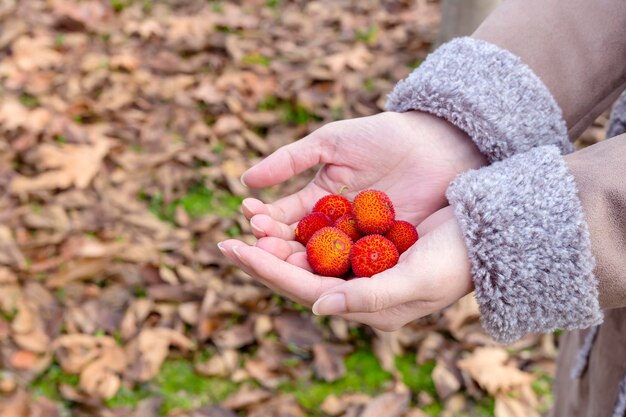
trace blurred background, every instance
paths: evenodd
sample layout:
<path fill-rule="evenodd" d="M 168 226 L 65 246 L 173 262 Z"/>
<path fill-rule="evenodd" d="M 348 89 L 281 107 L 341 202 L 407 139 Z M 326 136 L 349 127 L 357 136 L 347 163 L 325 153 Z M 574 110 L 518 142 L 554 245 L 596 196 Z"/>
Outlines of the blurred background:
<path fill-rule="evenodd" d="M 365 0 L 288 1 L 284 0 L 0 0 L 0 319 L 0 416 L 5 417 L 115 416 L 264 417 L 310 417 L 539 416 L 549 408 L 558 335 L 531 336 L 511 346 L 497 346 L 480 330 L 477 306 L 471 297 L 393 333 L 382 333 L 341 319 L 313 317 L 309 310 L 273 294 L 222 259 L 214 243 L 231 236 L 254 242 L 238 206 L 245 195 L 270 200 L 299 188 L 310 179 L 310 172 L 282 186 L 257 192 L 246 189 L 238 181 L 241 173 L 258 159 L 330 121 L 379 113 L 393 84 L 417 68 L 433 46 L 453 36 L 470 33 L 496 1 Z M 578 140 L 580 147 L 601 139 L 605 115 Z"/>

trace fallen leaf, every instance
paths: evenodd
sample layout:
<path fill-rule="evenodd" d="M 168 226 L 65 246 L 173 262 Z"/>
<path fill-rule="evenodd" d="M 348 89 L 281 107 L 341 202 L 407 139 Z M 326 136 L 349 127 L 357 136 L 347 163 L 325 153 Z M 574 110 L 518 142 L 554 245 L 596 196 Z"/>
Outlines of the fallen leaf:
<path fill-rule="evenodd" d="M 314 365 L 313 363 L 315 372 L 318 378 L 328 382 L 335 381 L 343 377 L 346 373 L 346 369 L 342 352 L 345 353 L 345 348 L 341 349 L 340 347 L 331 345 L 326 343 L 318 343 L 313 346 Z"/>
<path fill-rule="evenodd" d="M 39 147 L 37 155 L 38 165 L 42 168 L 51 170 L 34 177 L 16 176 L 11 183 L 10 189 L 12 193 L 18 194 L 42 190 L 64 189 L 73 185 L 79 189 L 86 188 L 99 171 L 103 159 L 109 151 L 111 144 L 107 139 L 99 139 L 92 145 L 80 145 L 68 144 L 60 145 L 44 144 Z"/>
<path fill-rule="evenodd" d="M 439 398 L 444 399 L 444 400 L 461 388 L 461 383 L 457 377 L 449 368 L 443 359 L 438 359 L 431 375 Z"/>
<path fill-rule="evenodd" d="M 507 364 L 509 357 L 508 353 L 504 349 L 496 347 L 484 347 L 482 348 L 476 348 L 472 354 L 465 358 L 458 361 L 459 368 L 467 371 L 476 382 L 488 392 L 493 395 L 499 392 L 507 392 L 516 386 L 528 384 L 534 380 L 533 375 L 520 370 L 515 366 Z"/>
<path fill-rule="evenodd" d="M 386 417 L 400 417 L 408 408 L 410 398 L 410 394 L 408 393 L 386 393 L 373 398 L 365 407 L 359 417 L 379 417 L 384 415 Z"/>

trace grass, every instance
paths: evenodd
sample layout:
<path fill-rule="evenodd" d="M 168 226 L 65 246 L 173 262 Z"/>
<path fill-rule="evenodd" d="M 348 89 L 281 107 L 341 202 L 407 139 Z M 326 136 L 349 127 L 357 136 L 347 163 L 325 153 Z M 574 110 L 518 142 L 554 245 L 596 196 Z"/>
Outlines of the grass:
<path fill-rule="evenodd" d="M 176 210 L 181 205 L 188 215 L 194 219 L 209 214 L 214 214 L 226 218 L 234 216 L 238 211 L 243 197 L 236 196 L 223 191 L 214 191 L 202 185 L 198 185 L 190 188 L 184 196 L 170 203 L 165 203 L 163 197 L 160 193 L 150 196 L 144 194 L 140 194 L 140 199 L 147 201 L 151 212 L 160 219 L 167 222 L 173 223 Z"/>
<path fill-rule="evenodd" d="M 174 410 L 187 410 L 218 403 L 238 389 L 239 385 L 226 378 L 210 377 L 201 376 L 194 371 L 193 362 L 185 359 L 171 359 L 164 362 L 157 377 L 152 381 L 148 383 L 139 384 L 133 387 L 123 385 L 114 397 L 105 401 L 104 405 L 110 408 L 130 407 L 135 408 L 142 399 L 153 397 L 160 397 L 164 399 L 159 415 L 164 416 Z M 79 376 L 65 373 L 58 364 L 53 364 L 37 379 L 31 383 L 30 390 L 36 395 L 44 396 L 58 403 L 61 409 L 70 414 L 71 403 L 63 400 L 58 390 L 59 386 L 63 384 L 77 386 L 79 381 Z"/>
<path fill-rule="evenodd" d="M 356 40 L 364 43 L 369 45 L 375 43 L 378 37 L 379 29 L 377 25 L 373 25 L 366 29 L 368 30 L 360 31 L 362 30 L 357 30 L 356 35 Z"/>
<path fill-rule="evenodd" d="M 385 384 L 391 380 L 392 376 L 381 368 L 377 359 L 371 350 L 360 349 L 347 356 L 345 363 L 347 372 L 343 378 L 333 382 L 327 382 L 310 379 L 303 379 L 284 384 L 280 387 L 281 391 L 293 394 L 301 406 L 315 414 L 326 397 L 332 394 L 338 396 L 350 392 L 361 392 L 369 394 L 373 394 L 381 390 Z"/>
<path fill-rule="evenodd" d="M 278 98 L 274 96 L 267 96 L 257 106 L 260 111 L 280 111 L 282 122 L 293 125 L 304 125 L 313 122 L 321 121 L 323 119 L 300 104 Z"/>
<path fill-rule="evenodd" d="M 437 393 L 431 375 L 435 365 L 435 361 L 428 361 L 421 365 L 416 363 L 414 354 L 407 354 L 396 357 L 395 366 L 401 374 L 404 382 L 414 393 L 421 391 L 424 391 L 436 398 Z"/>
<path fill-rule="evenodd" d="M 242 58 L 242 63 L 250 65 L 260 65 L 268 68 L 271 63 L 271 58 L 268 57 L 255 52 L 251 54 L 247 55 Z"/>
<path fill-rule="evenodd" d="M 38 98 L 29 94 L 25 93 L 22 93 L 19 98 L 20 103 L 26 107 L 29 108 L 34 108 L 40 106 L 40 102 Z"/>

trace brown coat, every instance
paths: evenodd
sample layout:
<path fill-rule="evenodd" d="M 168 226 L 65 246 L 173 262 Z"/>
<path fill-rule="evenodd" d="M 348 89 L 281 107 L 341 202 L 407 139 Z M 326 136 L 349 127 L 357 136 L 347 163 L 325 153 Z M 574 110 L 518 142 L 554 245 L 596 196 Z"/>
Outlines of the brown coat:
<path fill-rule="evenodd" d="M 616 417 L 615 407 L 626 377 L 626 133 L 565 157 L 568 168 L 575 178 L 586 219 L 591 233 L 592 248 L 596 261 L 595 275 L 598 279 L 601 305 L 605 310 L 605 320 L 594 335 L 592 329 L 567 333 L 561 339 L 561 348 L 555 384 L 556 397 L 552 416 Z M 561 107 L 571 138 L 576 138 L 601 112 L 605 111 L 626 87 L 626 0 L 510 0 L 504 2 L 481 26 L 473 36 L 495 44 L 516 54 L 544 81 Z M 582 364 L 587 367 L 572 377 L 573 368 Z M 586 338 L 590 349 L 587 361 L 584 347 Z"/>

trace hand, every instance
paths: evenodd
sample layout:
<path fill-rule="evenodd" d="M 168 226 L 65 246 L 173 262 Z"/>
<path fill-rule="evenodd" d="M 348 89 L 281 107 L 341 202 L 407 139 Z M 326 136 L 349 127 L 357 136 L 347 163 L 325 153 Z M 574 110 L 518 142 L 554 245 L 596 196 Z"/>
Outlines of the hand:
<path fill-rule="evenodd" d="M 414 320 L 446 307 L 473 290 L 469 261 L 459 226 L 450 207 L 446 207 L 426 219 L 419 227 L 420 240 L 401 256 L 398 265 L 370 278 L 359 278 L 346 281 L 341 279 L 317 276 L 308 270 L 287 261 L 291 256 L 303 261 L 301 245 L 272 237 L 260 239 L 256 248 L 235 240 L 227 240 L 219 245 L 225 255 L 234 261 L 251 276 L 278 292 L 305 305 L 313 306 L 313 313 L 320 315 L 337 315 L 366 324 L 383 331 L 393 331 Z"/>
<path fill-rule="evenodd" d="M 428 114 L 419 112 L 395 113 L 388 112 L 373 116 L 336 122 L 324 126 L 303 139 L 283 147 L 243 174 L 242 180 L 247 186 L 255 188 L 266 187 L 280 183 L 320 163 L 324 164 L 310 183 L 298 192 L 268 205 L 251 198 L 244 200 L 242 207 L 256 237 L 275 237 L 286 240 L 292 240 L 296 222 L 309 212 L 317 200 L 325 195 L 339 192 L 342 187 L 347 187 L 346 194 L 350 198 L 363 189 L 375 189 L 385 191 L 394 203 L 396 218 L 417 224 L 432 213 L 446 205 L 445 192 L 451 180 L 460 172 L 485 165 L 486 160 L 466 134 L 444 120 Z"/>

